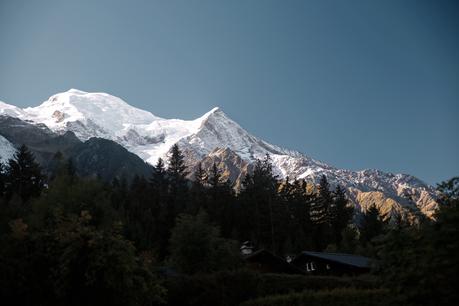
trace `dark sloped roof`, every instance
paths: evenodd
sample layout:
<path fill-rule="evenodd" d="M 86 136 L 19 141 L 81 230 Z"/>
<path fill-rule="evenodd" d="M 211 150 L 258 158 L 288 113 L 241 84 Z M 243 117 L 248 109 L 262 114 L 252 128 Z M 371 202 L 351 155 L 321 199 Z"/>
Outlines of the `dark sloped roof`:
<path fill-rule="evenodd" d="M 303 270 L 289 263 L 284 259 L 283 258 L 272 253 L 264 249 L 259 249 L 261 250 L 256 251 L 251 254 L 244 256 L 245 261 L 254 262 L 263 257 L 265 258 L 269 258 L 271 262 L 275 262 L 284 269 L 292 273 L 299 274 L 304 274 Z"/>
<path fill-rule="evenodd" d="M 300 254 L 297 258 L 304 254 L 309 256 L 323 259 L 338 262 L 344 264 L 353 266 L 361 268 L 370 268 L 371 259 L 363 256 L 349 254 L 339 253 L 331 253 L 315 252 L 305 251 Z"/>

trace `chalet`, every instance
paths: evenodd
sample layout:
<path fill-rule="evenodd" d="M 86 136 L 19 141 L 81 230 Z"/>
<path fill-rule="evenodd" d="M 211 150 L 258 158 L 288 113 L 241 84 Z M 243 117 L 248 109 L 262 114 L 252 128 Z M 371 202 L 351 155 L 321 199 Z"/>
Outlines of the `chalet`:
<path fill-rule="evenodd" d="M 293 265 L 300 269 L 304 270 L 307 274 L 320 275 L 355 275 L 368 273 L 370 270 L 371 259 L 366 257 L 355 255 L 340 253 L 334 253 L 314 252 L 304 251 L 294 258 L 291 263 Z"/>
<path fill-rule="evenodd" d="M 275 273 L 298 274 L 304 274 L 303 270 L 289 263 L 284 259 L 266 250 L 262 249 L 249 254 L 244 256 L 245 261 L 247 262 L 250 268 L 256 271 L 264 273 Z"/>

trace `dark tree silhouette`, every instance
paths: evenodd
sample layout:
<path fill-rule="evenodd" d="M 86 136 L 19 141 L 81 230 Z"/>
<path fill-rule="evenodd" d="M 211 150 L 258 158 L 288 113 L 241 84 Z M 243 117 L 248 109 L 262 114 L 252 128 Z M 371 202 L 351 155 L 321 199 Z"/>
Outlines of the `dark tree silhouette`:
<path fill-rule="evenodd" d="M 35 197 L 39 196 L 44 186 L 44 177 L 42 174 L 42 170 L 40 166 L 35 160 L 34 156 L 24 144 L 19 149 L 14 158 L 9 160 L 7 169 L 6 180 L 6 188 L 7 197 L 10 198 L 13 194 L 17 194 L 24 202 L 28 201 L 31 197 Z"/>

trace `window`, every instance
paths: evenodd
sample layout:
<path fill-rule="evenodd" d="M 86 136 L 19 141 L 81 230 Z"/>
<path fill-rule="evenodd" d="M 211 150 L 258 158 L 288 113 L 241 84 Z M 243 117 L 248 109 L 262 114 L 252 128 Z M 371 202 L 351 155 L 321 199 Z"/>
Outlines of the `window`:
<path fill-rule="evenodd" d="M 315 271 L 316 269 L 314 262 L 309 262 L 307 263 L 306 264 L 306 270 L 309 272 Z"/>

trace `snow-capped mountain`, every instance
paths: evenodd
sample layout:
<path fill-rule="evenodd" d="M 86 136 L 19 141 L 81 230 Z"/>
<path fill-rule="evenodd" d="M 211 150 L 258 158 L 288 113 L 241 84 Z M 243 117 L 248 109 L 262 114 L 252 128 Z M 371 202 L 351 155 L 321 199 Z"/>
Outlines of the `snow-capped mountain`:
<path fill-rule="evenodd" d="M 243 171 L 240 165 L 244 164 L 245 169 L 258 158 L 263 158 L 267 153 L 271 156 L 274 168 L 279 177 L 297 178 L 315 182 L 324 174 L 332 184 L 340 184 L 346 187 L 353 202 L 360 208 L 364 209 L 375 202 L 382 212 L 389 214 L 405 211 L 420 212 L 430 217 L 437 205 L 435 198 L 436 194 L 434 189 L 416 178 L 406 174 L 391 174 L 376 170 L 351 171 L 336 168 L 313 159 L 299 152 L 284 149 L 266 142 L 250 134 L 218 108 L 213 109 L 201 117 L 194 120 L 164 119 L 129 105 L 121 99 L 105 93 L 89 93 L 74 89 L 54 95 L 37 107 L 22 109 L 4 103 L 0 103 L 0 114 L 15 117 L 37 124 L 43 124 L 53 131 L 59 133 L 71 131 L 81 140 L 85 141 L 92 137 L 102 137 L 117 142 L 149 163 L 154 164 L 160 156 L 164 158 L 172 145 L 178 143 L 186 155 L 190 166 L 202 160 L 217 159 L 233 171 Z M 232 177 L 241 177 L 241 173 L 231 173 Z M 236 160 L 237 164 L 230 164 Z"/>

